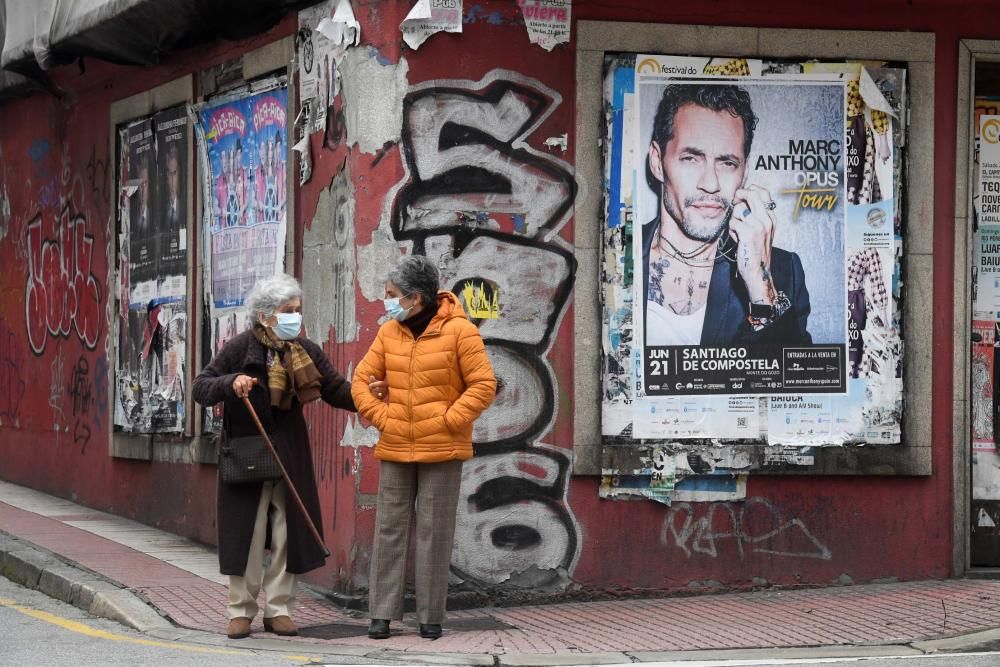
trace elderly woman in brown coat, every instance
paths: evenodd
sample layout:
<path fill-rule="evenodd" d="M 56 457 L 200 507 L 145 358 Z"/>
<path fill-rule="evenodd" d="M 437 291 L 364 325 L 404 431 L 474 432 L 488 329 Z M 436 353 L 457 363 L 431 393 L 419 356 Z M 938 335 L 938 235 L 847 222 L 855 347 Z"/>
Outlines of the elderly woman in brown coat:
<path fill-rule="evenodd" d="M 303 404 L 321 398 L 334 407 L 355 411 L 348 382 L 334 369 L 320 347 L 300 335 L 301 329 L 301 288 L 293 277 L 281 274 L 259 280 L 247 296 L 246 304 L 253 317 L 254 327 L 230 340 L 193 382 L 193 397 L 205 407 L 224 402 L 223 438 L 235 438 L 259 434 L 242 398 L 248 397 L 270 437 L 315 526 L 322 532 L 322 521 Z M 296 576 L 321 566 L 325 560 L 324 549 L 313 539 L 300 510 L 288 499 L 284 481 L 231 485 L 218 482 L 218 538 L 220 571 L 229 576 L 229 638 L 247 637 L 258 608 L 255 598 L 262 588 L 264 592 L 263 622 L 265 630 L 281 635 L 297 635 L 297 628 L 291 618 L 296 592 Z M 264 551 L 269 534 L 271 562 L 264 570 Z"/>

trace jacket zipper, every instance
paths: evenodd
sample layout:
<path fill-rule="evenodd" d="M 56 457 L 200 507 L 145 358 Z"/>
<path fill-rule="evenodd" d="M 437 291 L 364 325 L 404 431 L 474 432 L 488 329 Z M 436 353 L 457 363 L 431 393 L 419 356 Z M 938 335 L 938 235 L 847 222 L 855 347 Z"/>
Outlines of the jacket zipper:
<path fill-rule="evenodd" d="M 415 433 L 414 429 L 413 396 L 413 389 L 411 385 L 408 392 L 408 413 L 410 425 L 410 438 L 411 460 L 415 460 Z M 411 355 L 409 367 L 409 377 L 412 378 L 415 355 L 418 340 L 428 334 L 434 335 L 438 335 L 441 331 L 427 332 L 426 330 L 418 337 L 413 337 L 409 329 L 404 327 L 413 339 L 413 344 L 411 348 Z"/>
<path fill-rule="evenodd" d="M 413 387 L 411 386 L 408 391 L 408 414 L 410 425 L 410 436 L 411 460 L 415 460 L 415 436 L 414 425 L 413 400 Z M 412 381 L 413 369 L 417 340 L 415 337 L 411 349 L 411 357 L 409 367 L 408 376 Z"/>

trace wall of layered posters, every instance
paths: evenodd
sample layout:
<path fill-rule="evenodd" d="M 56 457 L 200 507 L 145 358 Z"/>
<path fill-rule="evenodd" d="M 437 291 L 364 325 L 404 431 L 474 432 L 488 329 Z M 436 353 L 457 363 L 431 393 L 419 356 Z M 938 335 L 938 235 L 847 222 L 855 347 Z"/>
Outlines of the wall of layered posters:
<path fill-rule="evenodd" d="M 186 107 L 174 107 L 119 127 L 118 179 L 119 261 L 116 396 L 113 421 L 119 430 L 142 433 L 168 433 L 184 431 L 187 315 L 188 224 L 188 189 L 186 175 L 190 137 Z"/>
<path fill-rule="evenodd" d="M 902 444 L 903 384 L 900 265 L 903 238 L 901 173 L 905 155 L 906 71 L 889 63 L 803 62 L 633 54 L 606 55 L 604 89 L 606 131 L 604 185 L 606 209 L 601 273 L 603 326 L 602 382 L 603 496 L 638 495 L 656 500 L 737 498 L 746 491 L 738 476 L 751 470 L 804 469 L 813 464 L 815 447 Z"/>

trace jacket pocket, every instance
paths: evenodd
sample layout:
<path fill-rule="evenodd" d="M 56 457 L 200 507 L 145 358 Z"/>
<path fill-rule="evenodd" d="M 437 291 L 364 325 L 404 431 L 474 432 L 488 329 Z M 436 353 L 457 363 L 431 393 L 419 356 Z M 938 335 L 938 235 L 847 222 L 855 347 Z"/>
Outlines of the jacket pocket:
<path fill-rule="evenodd" d="M 372 415 L 371 423 L 381 432 L 384 433 L 388 423 L 389 405 L 381 402 L 376 411 Z"/>
<path fill-rule="evenodd" d="M 456 416 L 449 406 L 444 413 L 443 418 L 445 427 L 450 434 L 460 434 L 463 427 L 455 422 Z"/>

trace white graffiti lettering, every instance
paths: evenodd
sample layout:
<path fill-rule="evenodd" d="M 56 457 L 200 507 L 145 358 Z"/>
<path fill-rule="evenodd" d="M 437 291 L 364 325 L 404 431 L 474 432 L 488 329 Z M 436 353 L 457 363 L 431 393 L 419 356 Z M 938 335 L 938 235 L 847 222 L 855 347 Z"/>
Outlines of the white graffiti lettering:
<path fill-rule="evenodd" d="M 44 352 L 48 336 L 67 338 L 73 329 L 85 347 L 92 350 L 96 347 L 101 327 L 101 289 L 92 270 L 94 237 L 86 232 L 86 219 L 82 216 L 70 216 L 69 207 L 65 205 L 59 218 L 54 221 L 55 234 L 50 238 L 45 238 L 42 227 L 43 218 L 39 216 L 29 223 L 27 230 L 29 270 L 25 295 L 25 310 L 28 339 L 33 352 L 39 355 Z"/>
<path fill-rule="evenodd" d="M 712 503 L 706 506 L 675 501 L 663 522 L 660 533 L 660 541 L 663 546 L 677 546 L 690 558 L 696 555 L 705 555 L 715 559 L 719 554 L 717 542 L 731 539 L 741 560 L 745 558 L 748 550 L 751 554 L 769 554 L 787 557 L 832 560 L 831 551 L 813 535 L 800 518 L 787 519 L 771 500 L 760 497 L 751 497 L 740 503 L 728 502 Z"/>

